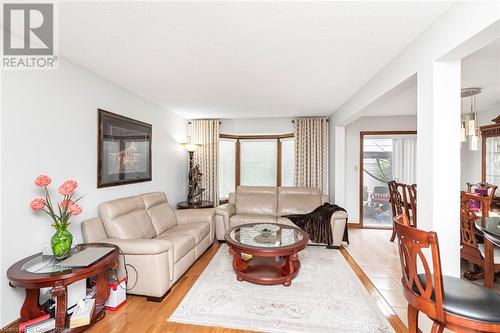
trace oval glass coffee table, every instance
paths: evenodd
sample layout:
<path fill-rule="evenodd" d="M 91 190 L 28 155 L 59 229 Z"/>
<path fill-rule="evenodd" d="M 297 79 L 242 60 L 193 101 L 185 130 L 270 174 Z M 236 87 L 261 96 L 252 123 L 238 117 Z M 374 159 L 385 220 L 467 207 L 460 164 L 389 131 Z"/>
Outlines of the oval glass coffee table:
<path fill-rule="evenodd" d="M 297 254 L 306 247 L 309 237 L 307 233 L 298 228 L 286 225 L 282 225 L 271 223 L 254 223 L 252 224 L 245 224 L 234 227 L 225 234 L 225 239 L 229 247 L 230 254 L 233 256 L 233 265 L 238 281 L 246 281 L 258 284 L 267 285 L 283 284 L 285 286 L 290 286 L 292 279 L 296 277 L 300 269 L 300 262 Z"/>

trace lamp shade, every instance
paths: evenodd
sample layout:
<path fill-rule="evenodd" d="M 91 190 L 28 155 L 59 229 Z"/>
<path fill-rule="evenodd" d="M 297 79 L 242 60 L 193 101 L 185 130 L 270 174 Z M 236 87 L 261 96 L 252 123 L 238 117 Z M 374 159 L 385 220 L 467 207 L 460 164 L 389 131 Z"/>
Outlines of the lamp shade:
<path fill-rule="evenodd" d="M 474 135 L 469 137 L 470 138 L 469 143 L 469 150 L 472 151 L 478 151 L 479 149 L 479 137 L 476 135 Z"/>
<path fill-rule="evenodd" d="M 182 144 L 185 149 L 190 152 L 194 152 L 195 151 L 202 145 L 198 144 L 197 144 L 190 142 L 186 143 L 184 143 Z"/>
<path fill-rule="evenodd" d="M 460 133 L 460 142 L 462 142 L 462 143 L 467 141 L 466 130 L 464 125 L 462 125 Z"/>
<path fill-rule="evenodd" d="M 467 132 L 469 136 L 475 136 L 476 134 L 476 123 L 475 119 L 470 119 L 468 122 L 468 128 Z"/>

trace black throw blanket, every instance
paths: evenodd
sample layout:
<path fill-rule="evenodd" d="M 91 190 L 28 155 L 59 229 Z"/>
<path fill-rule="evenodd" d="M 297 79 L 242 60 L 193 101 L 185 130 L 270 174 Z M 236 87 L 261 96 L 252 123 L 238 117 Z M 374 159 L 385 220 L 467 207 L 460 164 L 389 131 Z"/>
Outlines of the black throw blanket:
<path fill-rule="evenodd" d="M 330 246 L 333 244 L 333 239 L 330 220 L 331 220 L 332 214 L 338 211 L 342 211 L 346 212 L 346 210 L 334 204 L 325 203 L 308 214 L 295 214 L 283 216 L 289 219 L 297 226 L 309 234 L 309 238 L 316 243 L 324 243 Z M 343 237 L 343 241 L 349 243 L 348 234 L 348 229 L 346 224 Z"/>

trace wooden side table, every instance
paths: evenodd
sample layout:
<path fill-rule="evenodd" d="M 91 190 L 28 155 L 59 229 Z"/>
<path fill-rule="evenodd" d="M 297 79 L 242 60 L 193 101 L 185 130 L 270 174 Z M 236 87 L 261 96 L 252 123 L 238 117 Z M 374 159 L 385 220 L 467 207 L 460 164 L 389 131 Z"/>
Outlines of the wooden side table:
<path fill-rule="evenodd" d="M 65 269 L 47 265 L 37 272 L 28 272 L 27 267 L 29 263 L 43 258 L 41 253 L 36 254 L 26 258 L 14 264 L 8 269 L 7 274 L 11 286 L 25 288 L 26 292 L 25 300 L 20 311 L 20 315 L 23 322 L 36 318 L 45 314 L 39 303 L 40 288 L 52 287 L 52 295 L 56 297 L 56 324 L 55 332 L 79 332 L 83 331 L 105 316 L 105 303 L 109 296 L 110 292 L 106 275 L 108 270 L 118 268 L 118 262 L 119 248 L 115 245 L 100 243 L 79 244 L 75 250 L 78 251 L 91 247 L 110 247 L 114 250 L 88 267 Z M 90 324 L 72 329 L 68 328 L 67 311 L 67 286 L 76 281 L 85 279 L 91 277 L 96 277 L 94 283 L 96 285 L 95 308 Z"/>
<path fill-rule="evenodd" d="M 214 206 L 213 202 L 209 201 L 202 201 L 195 203 L 190 203 L 187 201 L 182 201 L 184 202 L 179 202 L 177 205 L 177 209 L 193 209 L 210 208 L 214 208 Z"/>

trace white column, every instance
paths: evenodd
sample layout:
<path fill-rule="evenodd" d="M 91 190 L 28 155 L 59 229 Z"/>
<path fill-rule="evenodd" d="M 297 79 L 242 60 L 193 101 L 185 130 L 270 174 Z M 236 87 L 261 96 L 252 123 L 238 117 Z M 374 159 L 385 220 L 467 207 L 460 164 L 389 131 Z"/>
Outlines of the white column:
<path fill-rule="evenodd" d="M 345 204 L 345 166 L 346 162 L 345 157 L 345 126 L 335 126 L 335 135 L 334 139 L 335 153 L 334 157 L 335 161 L 334 168 L 334 192 L 335 204 L 336 204 L 344 208 Z"/>
<path fill-rule="evenodd" d="M 418 218 L 418 227 L 425 230 L 432 230 L 437 232 L 440 245 L 443 274 L 460 277 L 460 220 L 459 211 L 460 189 L 460 110 L 461 64 L 459 60 L 430 63 L 418 72 L 417 115 L 417 135 L 418 139 L 417 150 Z"/>

